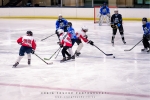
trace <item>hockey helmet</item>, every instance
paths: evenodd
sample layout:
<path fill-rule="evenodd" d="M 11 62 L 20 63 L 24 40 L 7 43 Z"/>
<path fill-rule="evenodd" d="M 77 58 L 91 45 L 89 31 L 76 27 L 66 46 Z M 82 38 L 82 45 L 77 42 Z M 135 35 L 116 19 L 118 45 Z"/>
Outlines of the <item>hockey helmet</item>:
<path fill-rule="evenodd" d="M 103 6 L 106 7 L 106 3 L 103 3 Z"/>
<path fill-rule="evenodd" d="M 33 35 L 32 31 L 27 31 L 26 34 L 32 36 L 33 36 Z"/>
<path fill-rule="evenodd" d="M 87 32 L 88 30 L 89 29 L 85 26 L 83 26 L 81 27 L 84 32 Z"/>
<path fill-rule="evenodd" d="M 62 29 L 58 29 L 57 31 L 59 35 L 64 33 L 64 30 Z"/>
<path fill-rule="evenodd" d="M 72 27 L 72 23 L 70 22 L 68 22 L 68 26 L 71 27 Z"/>
<path fill-rule="evenodd" d="M 143 20 L 141 21 L 146 21 L 147 23 L 147 18 L 145 17 L 141 19 Z"/>
<path fill-rule="evenodd" d="M 58 17 L 60 19 L 62 19 L 62 14 L 59 14 Z"/>
<path fill-rule="evenodd" d="M 114 12 L 118 12 L 118 9 L 114 9 Z"/>

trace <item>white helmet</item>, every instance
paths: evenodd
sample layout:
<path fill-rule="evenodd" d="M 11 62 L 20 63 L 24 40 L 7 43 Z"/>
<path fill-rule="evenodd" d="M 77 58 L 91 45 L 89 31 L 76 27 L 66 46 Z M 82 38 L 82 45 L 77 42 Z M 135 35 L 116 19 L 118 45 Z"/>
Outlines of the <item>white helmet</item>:
<path fill-rule="evenodd" d="M 114 13 L 116 11 L 118 11 L 118 9 L 114 9 Z"/>
<path fill-rule="evenodd" d="M 62 14 L 59 14 L 59 16 L 62 16 Z"/>
<path fill-rule="evenodd" d="M 62 29 L 58 29 L 57 31 L 59 35 L 65 32 L 64 31 L 63 29 Z"/>
<path fill-rule="evenodd" d="M 88 30 L 89 29 L 85 26 L 83 26 L 81 27 L 83 31 L 87 32 Z"/>

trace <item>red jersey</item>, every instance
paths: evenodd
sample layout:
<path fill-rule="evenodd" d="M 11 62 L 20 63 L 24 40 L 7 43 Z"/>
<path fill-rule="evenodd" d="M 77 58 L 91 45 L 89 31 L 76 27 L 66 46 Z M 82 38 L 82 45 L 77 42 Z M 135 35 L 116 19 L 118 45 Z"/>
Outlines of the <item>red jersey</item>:
<path fill-rule="evenodd" d="M 86 36 L 86 32 L 85 32 L 81 30 L 81 31 L 76 32 L 76 34 L 77 38 L 81 39 L 85 42 L 88 42 L 88 40 Z"/>
<path fill-rule="evenodd" d="M 17 43 L 22 45 L 23 46 L 31 47 L 31 48 L 35 50 L 36 48 L 36 43 L 33 37 L 31 36 L 24 36 L 20 37 L 17 41 Z"/>
<path fill-rule="evenodd" d="M 59 39 L 60 37 L 60 43 L 64 46 L 72 47 L 71 34 L 69 34 L 66 32 L 65 32 L 61 35 L 60 35 Z"/>

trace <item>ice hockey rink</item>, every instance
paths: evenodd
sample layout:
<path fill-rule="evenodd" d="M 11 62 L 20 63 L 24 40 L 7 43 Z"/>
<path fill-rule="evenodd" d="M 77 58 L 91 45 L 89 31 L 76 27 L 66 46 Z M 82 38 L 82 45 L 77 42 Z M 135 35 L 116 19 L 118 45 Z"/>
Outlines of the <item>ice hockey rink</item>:
<path fill-rule="evenodd" d="M 0 100 L 150 100 L 150 55 L 145 52 L 140 52 L 143 47 L 141 43 L 137 46 L 131 51 L 123 51 L 126 49 L 130 49 L 138 42 L 142 39 L 143 34 L 142 25 L 142 21 L 124 21 L 123 23 L 126 43 L 128 44 L 124 45 L 118 31 L 115 40 L 115 44 L 114 48 L 111 44 L 112 31 L 111 27 L 107 25 L 99 26 L 98 24 L 94 24 L 93 21 L 77 20 L 67 20 L 71 21 L 76 31 L 80 30 L 81 26 L 86 25 L 89 29 L 87 35 L 90 40 L 94 41 L 94 44 L 107 53 L 113 53 L 116 58 L 113 58 L 113 56 L 106 56 L 102 53 L 95 47 L 85 43 L 83 48 L 81 51 L 81 56 L 70 62 L 60 63 L 62 56 L 60 52 L 56 60 L 55 56 L 47 62 L 53 62 L 53 65 L 47 65 L 34 55 L 32 55 L 32 61 L 30 66 L 27 65 L 27 55 L 23 58 L 17 68 L 12 68 L 12 66 L 15 62 L 18 56 L 20 45 L 18 45 L 16 41 L 20 36 L 25 35 L 27 30 L 31 30 L 33 33 L 36 40 L 37 46 L 36 53 L 42 58 L 49 58 L 59 47 L 57 44 L 58 40 L 56 35 L 49 38 L 43 41 L 40 40 L 52 34 L 54 34 L 55 30 L 55 20 L 50 20 L 30 19 L 0 19 L 0 81 Z M 73 48 L 73 51 L 75 51 L 77 47 L 76 43 Z"/>

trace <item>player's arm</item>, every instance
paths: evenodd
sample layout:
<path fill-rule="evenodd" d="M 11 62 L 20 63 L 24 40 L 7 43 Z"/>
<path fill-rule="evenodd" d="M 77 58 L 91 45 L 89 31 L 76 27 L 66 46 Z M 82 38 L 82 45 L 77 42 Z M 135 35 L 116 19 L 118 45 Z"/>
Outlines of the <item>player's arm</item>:
<path fill-rule="evenodd" d="M 111 18 L 111 26 L 114 30 L 115 29 L 117 28 L 115 24 L 114 23 L 114 15 L 112 15 Z"/>
<path fill-rule="evenodd" d="M 19 37 L 21 38 L 17 39 L 17 43 L 21 45 L 22 43 L 22 38 L 24 37 Z"/>
<path fill-rule="evenodd" d="M 68 22 L 65 18 L 64 20 L 64 25 L 67 26 L 68 24 Z"/>
<path fill-rule="evenodd" d="M 57 19 L 56 24 L 56 30 L 60 29 L 59 28 L 59 23 Z"/>
<path fill-rule="evenodd" d="M 84 37 L 81 35 L 80 34 L 80 38 L 85 42 L 88 42 L 88 39 Z"/>
<path fill-rule="evenodd" d="M 114 15 L 112 15 L 111 18 L 111 23 L 114 23 Z"/>
<path fill-rule="evenodd" d="M 122 15 L 120 13 L 120 19 L 119 23 L 122 24 Z"/>
<path fill-rule="evenodd" d="M 100 14 L 104 14 L 102 12 L 103 8 L 102 6 L 100 9 Z"/>
<path fill-rule="evenodd" d="M 36 47 L 36 43 L 34 39 L 32 42 L 32 49 L 34 49 L 35 51 Z"/>
<path fill-rule="evenodd" d="M 110 10 L 108 6 L 107 9 L 107 13 L 110 14 Z"/>

